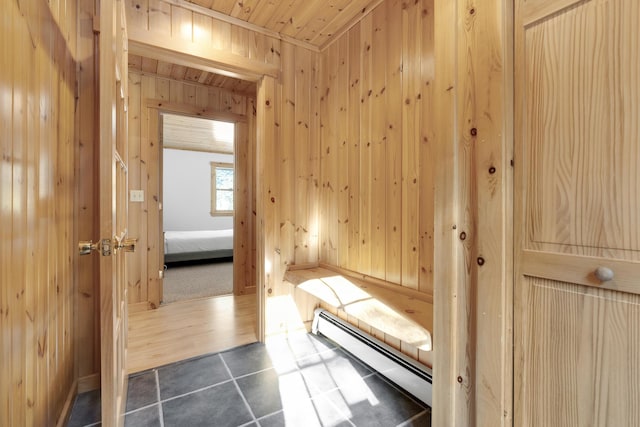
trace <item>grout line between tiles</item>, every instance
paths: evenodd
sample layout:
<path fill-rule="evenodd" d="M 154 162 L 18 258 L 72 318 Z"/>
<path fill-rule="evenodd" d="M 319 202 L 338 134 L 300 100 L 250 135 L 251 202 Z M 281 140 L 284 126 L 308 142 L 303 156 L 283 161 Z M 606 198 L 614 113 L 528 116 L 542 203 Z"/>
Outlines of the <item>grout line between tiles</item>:
<path fill-rule="evenodd" d="M 260 424 L 255 415 L 249 404 L 236 381 L 230 369 L 221 354 L 220 352 L 218 355 L 223 364 L 231 378 L 231 380 L 236 388 L 236 389 L 240 395 L 254 422 L 260 427 Z"/>
<path fill-rule="evenodd" d="M 239 426 L 237 427 L 244 427 L 251 426 L 257 424 L 258 424 L 259 427 L 260 425 L 258 420 L 254 421 L 253 420 Z M 262 417 L 259 419 L 263 419 L 265 417 Z"/>
<path fill-rule="evenodd" d="M 282 409 L 279 410 L 262 416 L 255 421 L 259 422 L 260 420 L 264 420 L 269 417 L 273 416 L 277 414 L 282 413 L 284 414 L 284 410 Z"/>
<path fill-rule="evenodd" d="M 397 425 L 396 427 L 407 427 L 412 425 L 411 423 L 427 413 L 428 412 L 426 409 Z"/>
<path fill-rule="evenodd" d="M 124 414 L 127 415 L 128 415 L 136 413 L 154 406 L 158 406 L 158 403 L 160 402 L 155 402 L 150 404 L 149 404 L 129 411 Z"/>
<path fill-rule="evenodd" d="M 244 378 L 268 371 L 273 370 L 277 373 L 276 369 L 272 367 L 271 368 L 267 368 L 259 370 L 246 374 L 240 375 L 235 377 L 231 374 L 233 379 L 240 379 Z"/>
<path fill-rule="evenodd" d="M 160 394 L 159 376 L 158 371 L 157 369 L 154 370 L 155 378 L 157 395 L 158 405 L 159 417 L 160 423 L 160 427 L 164 427 L 164 418 L 162 402 Z"/>
<path fill-rule="evenodd" d="M 161 400 L 158 401 L 160 402 L 167 402 L 180 398 L 201 392 L 230 382 L 233 380 L 231 379 L 223 381 L 217 383 L 194 390 L 178 395 L 174 396 Z"/>

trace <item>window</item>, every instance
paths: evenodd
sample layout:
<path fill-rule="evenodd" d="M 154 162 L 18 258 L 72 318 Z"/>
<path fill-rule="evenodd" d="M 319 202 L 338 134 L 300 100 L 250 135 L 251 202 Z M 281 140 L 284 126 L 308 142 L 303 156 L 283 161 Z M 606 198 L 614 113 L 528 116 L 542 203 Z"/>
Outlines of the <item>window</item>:
<path fill-rule="evenodd" d="M 234 191 L 234 171 L 233 164 L 227 163 L 223 163 L 211 162 L 211 216 L 233 215 L 234 205 L 233 195 Z"/>

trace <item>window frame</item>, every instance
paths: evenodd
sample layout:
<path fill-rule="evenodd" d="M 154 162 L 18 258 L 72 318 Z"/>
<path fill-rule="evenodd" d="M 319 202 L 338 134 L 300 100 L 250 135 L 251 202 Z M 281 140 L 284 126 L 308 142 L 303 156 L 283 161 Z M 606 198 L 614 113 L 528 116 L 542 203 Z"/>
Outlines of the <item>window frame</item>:
<path fill-rule="evenodd" d="M 211 168 L 211 210 L 210 212 L 211 216 L 233 216 L 235 209 L 235 168 L 233 163 L 215 162 L 210 162 Z M 222 190 L 217 188 L 217 168 L 224 169 L 230 169 L 233 173 L 233 183 L 232 188 L 228 190 L 226 189 Z M 233 206 L 232 210 L 219 210 L 217 207 L 217 191 L 230 191 L 232 194 Z"/>

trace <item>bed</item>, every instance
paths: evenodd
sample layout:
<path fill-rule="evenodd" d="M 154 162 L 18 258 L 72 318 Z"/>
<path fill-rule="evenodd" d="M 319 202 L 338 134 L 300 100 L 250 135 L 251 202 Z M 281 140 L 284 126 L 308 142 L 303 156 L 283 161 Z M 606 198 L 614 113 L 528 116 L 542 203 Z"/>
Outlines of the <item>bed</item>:
<path fill-rule="evenodd" d="M 232 257 L 233 255 L 233 229 L 227 229 L 223 230 L 176 231 L 164 231 L 164 243 L 165 263 L 199 260 Z"/>

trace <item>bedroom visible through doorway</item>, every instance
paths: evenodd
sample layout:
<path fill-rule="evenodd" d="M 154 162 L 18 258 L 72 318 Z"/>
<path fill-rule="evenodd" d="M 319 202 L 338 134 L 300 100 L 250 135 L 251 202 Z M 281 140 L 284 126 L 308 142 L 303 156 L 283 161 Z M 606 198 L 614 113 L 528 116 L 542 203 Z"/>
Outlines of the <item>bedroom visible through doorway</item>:
<path fill-rule="evenodd" d="M 235 173 L 234 144 L 235 124 L 228 122 L 164 113 L 162 117 L 162 215 L 164 250 L 164 275 L 162 305 L 180 301 L 232 294 L 233 290 L 234 178 Z"/>

